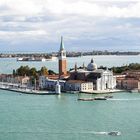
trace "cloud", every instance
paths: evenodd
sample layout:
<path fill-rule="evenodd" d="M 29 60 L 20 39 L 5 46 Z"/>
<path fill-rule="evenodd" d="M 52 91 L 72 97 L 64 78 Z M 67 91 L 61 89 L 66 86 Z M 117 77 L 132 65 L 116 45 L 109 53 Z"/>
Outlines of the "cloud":
<path fill-rule="evenodd" d="M 26 43 L 23 42 L 32 42 L 30 41 L 35 42 L 40 42 L 42 40 L 43 43 L 43 38 L 40 38 L 40 36 L 45 36 L 46 34 L 47 33 L 43 30 L 34 30 L 32 31 L 17 31 L 19 32 L 12 31 L 8 32 L 10 31 L 0 31 L 0 36 L 4 37 L 1 39 L 0 38 L 0 42 L 4 42 L 8 43 L 8 44 L 13 46 L 14 45 L 20 45 L 18 46 L 20 51 L 21 48 L 24 50 L 25 49 L 21 47 L 21 46 Z M 27 49 L 29 49 L 29 47 L 27 44 Z M 11 50 L 13 51 L 12 47 Z"/>
<path fill-rule="evenodd" d="M 37 43 L 38 45 L 42 42 L 47 45 L 59 43 L 60 37 L 62 35 L 65 37 L 66 44 L 74 48 L 77 48 L 88 44 L 90 49 L 93 46 L 102 46 L 106 48 L 109 44 L 114 45 L 123 45 L 127 44 L 138 45 L 140 36 L 139 32 L 140 30 L 139 23 L 140 25 L 140 2 L 133 0 L 120 0 L 122 1 L 114 0 L 76 0 L 78 1 L 72 0 L 11 0 L 0 0 L 0 40 L 9 42 L 9 44 L 16 44 L 17 41 L 21 46 L 24 41 L 30 42 L 29 45 Z"/>
<path fill-rule="evenodd" d="M 124 3 L 124 2 L 111 1 L 105 2 L 109 4 L 101 4 L 104 2 L 90 1 L 85 1 L 81 0 L 74 2 L 70 2 L 68 3 L 64 0 L 57 0 L 59 1 L 53 0 L 48 0 L 46 3 L 46 5 L 44 7 L 45 10 L 58 16 L 71 15 L 88 16 L 94 17 L 92 16 L 101 17 L 140 17 L 140 2 L 129 2 L 125 2 L 125 6 Z M 122 6 L 121 4 L 122 2 Z"/>
<path fill-rule="evenodd" d="M 16 15 L 25 16 L 36 16 L 49 14 L 53 14 L 56 16 L 64 16 L 70 14 L 86 16 L 97 16 L 116 17 L 140 17 L 140 2 L 131 0 L 132 1 L 116 1 L 118 0 L 110 1 L 105 1 L 85 0 L 79 0 L 75 1 L 71 0 L 44 0 L 40 1 L 36 0 L 12 0 L 1 0 L 0 3 L 0 7 L 1 13 L 0 15 L 13 15 L 18 16 Z"/>

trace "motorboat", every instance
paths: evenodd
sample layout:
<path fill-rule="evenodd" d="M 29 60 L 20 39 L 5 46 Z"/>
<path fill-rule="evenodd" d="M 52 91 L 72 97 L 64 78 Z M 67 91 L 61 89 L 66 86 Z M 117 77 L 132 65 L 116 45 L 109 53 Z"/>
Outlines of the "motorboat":
<path fill-rule="evenodd" d="M 118 136 L 121 135 L 121 132 L 117 131 L 112 131 L 107 133 L 109 134 L 108 135 L 114 136 Z"/>
<path fill-rule="evenodd" d="M 101 100 L 108 100 L 104 97 L 97 97 L 93 98 L 79 98 L 76 100 L 84 101 L 88 101 Z"/>
<path fill-rule="evenodd" d="M 94 100 L 108 100 L 104 97 L 95 97 Z"/>
<path fill-rule="evenodd" d="M 94 98 L 78 98 L 79 101 L 94 101 Z"/>

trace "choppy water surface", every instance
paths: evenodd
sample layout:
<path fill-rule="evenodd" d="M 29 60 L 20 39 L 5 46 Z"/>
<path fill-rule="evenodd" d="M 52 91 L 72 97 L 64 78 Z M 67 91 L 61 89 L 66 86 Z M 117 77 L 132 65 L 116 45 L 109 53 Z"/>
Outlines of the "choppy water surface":
<path fill-rule="evenodd" d="M 48 96 L 34 95 L 30 95 L 20 94 L 8 91 L 4 91 L 0 90 L 0 140 L 48 140 L 86 140 L 84 139 L 91 140 L 139 140 L 140 134 L 140 94 L 132 93 L 119 93 L 113 94 L 114 98 L 108 100 L 102 101 L 77 101 L 79 95 L 75 94 L 63 94 L 60 96 L 52 95 Z M 47 62 L 18 62 L 14 59 L 0 59 L 0 73 L 10 73 L 14 67 L 14 69 L 22 65 L 26 65 L 35 66 L 37 69 L 44 65 L 52 69 L 57 71 L 57 61 Z M 126 64 L 126 63 L 139 62 L 139 56 L 95 56 L 96 63 L 99 65 L 110 66 Z M 91 56 L 86 57 L 72 58 L 68 59 L 69 68 L 73 66 L 76 61 L 78 62 L 78 65 L 82 65 L 84 60 L 86 65 L 91 60 Z M 122 135 L 120 136 L 111 136 L 106 134 L 111 131 L 120 131 Z M 91 97 L 94 95 L 85 95 L 83 94 L 79 97 Z"/>
<path fill-rule="evenodd" d="M 38 139 L 45 140 L 47 139 L 52 140 L 67 140 L 65 139 L 72 140 L 70 139 L 79 140 L 83 140 L 87 139 L 90 140 L 97 139 L 102 140 L 115 139 L 120 140 L 124 139 L 129 140 L 139 140 L 140 134 L 140 108 L 140 94 L 123 93 L 113 94 L 114 98 L 109 100 L 101 101 L 88 101 L 90 102 L 82 101 L 77 101 L 78 95 L 66 94 L 62 94 L 61 96 L 53 95 L 48 96 L 32 95 L 19 94 L 14 92 L 4 91 L 0 90 L 0 139 L 5 140 L 25 140 L 29 139 L 38 140 Z M 106 134 L 111 131 L 119 131 L 123 134 L 120 136 L 112 136 Z M 81 96 L 89 97 L 91 95 L 83 95 Z"/>

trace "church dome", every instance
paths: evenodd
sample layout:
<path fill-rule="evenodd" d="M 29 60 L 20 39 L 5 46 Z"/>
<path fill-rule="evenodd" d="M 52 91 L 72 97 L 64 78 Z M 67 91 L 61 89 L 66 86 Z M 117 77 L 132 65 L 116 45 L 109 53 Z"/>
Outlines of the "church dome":
<path fill-rule="evenodd" d="M 97 67 L 96 62 L 95 64 L 92 58 L 91 61 L 88 65 L 87 68 L 88 71 L 93 71 L 97 69 Z"/>

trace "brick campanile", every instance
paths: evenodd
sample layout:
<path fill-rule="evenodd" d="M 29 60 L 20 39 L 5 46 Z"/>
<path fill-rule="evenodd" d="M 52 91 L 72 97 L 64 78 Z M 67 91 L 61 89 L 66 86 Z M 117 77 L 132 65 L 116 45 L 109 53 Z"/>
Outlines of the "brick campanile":
<path fill-rule="evenodd" d="M 61 41 L 59 53 L 59 77 L 63 76 L 61 75 L 66 75 L 67 73 L 67 66 L 66 53 L 64 46 L 63 39 L 63 37 L 61 37 Z"/>

